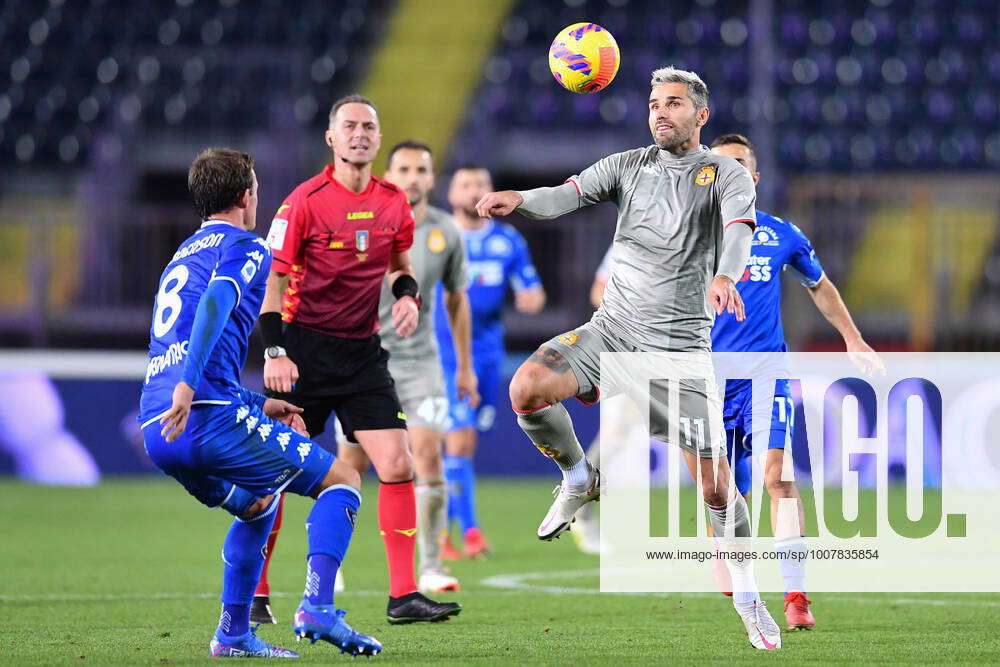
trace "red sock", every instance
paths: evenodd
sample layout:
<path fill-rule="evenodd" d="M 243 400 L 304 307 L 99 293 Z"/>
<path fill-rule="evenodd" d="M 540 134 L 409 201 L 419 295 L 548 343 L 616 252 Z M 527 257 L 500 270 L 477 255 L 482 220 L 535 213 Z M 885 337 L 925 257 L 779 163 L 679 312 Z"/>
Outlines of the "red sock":
<path fill-rule="evenodd" d="M 284 502 L 284 494 L 280 495 L 275 518 L 272 529 L 268 537 L 263 568 L 254 595 L 257 596 L 269 596 L 268 568 L 281 526 Z"/>
<path fill-rule="evenodd" d="M 381 483 L 379 487 L 378 508 L 379 531 L 385 544 L 390 583 L 390 597 L 398 597 L 417 591 L 414 575 L 414 564 L 416 521 L 416 506 L 413 480 L 397 483 Z"/>

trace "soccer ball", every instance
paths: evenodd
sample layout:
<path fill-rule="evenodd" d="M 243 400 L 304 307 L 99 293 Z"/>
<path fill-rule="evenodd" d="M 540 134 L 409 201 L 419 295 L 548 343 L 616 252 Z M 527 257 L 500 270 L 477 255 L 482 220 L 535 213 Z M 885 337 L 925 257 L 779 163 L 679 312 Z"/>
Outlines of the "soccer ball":
<path fill-rule="evenodd" d="M 549 53 L 549 64 L 551 72 L 558 83 L 571 92 L 587 94 L 595 93 L 607 87 L 613 80 L 618 70 L 620 62 L 620 52 L 614 37 L 605 29 L 595 23 L 577 23 L 567 27 L 557 34 L 551 45 Z"/>

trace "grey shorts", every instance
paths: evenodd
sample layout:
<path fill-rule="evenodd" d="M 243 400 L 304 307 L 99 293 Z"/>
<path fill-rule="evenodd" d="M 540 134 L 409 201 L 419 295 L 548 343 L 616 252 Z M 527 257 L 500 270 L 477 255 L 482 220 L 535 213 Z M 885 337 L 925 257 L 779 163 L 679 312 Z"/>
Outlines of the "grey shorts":
<path fill-rule="evenodd" d="M 616 379 L 607 378 L 602 389 L 610 395 L 625 393 L 631 396 L 648 396 L 649 406 L 648 424 L 650 437 L 670 444 L 670 415 L 673 402 L 677 402 L 677 446 L 700 457 L 725 456 L 725 434 L 722 417 L 722 404 L 709 351 L 678 353 L 675 360 L 670 353 L 647 352 L 624 340 L 593 320 L 580 327 L 552 338 L 542 345 L 562 354 L 576 378 L 580 388 L 578 397 L 582 400 L 601 397 L 601 353 L 645 353 L 650 355 L 648 362 L 635 356 L 628 357 Z M 675 388 L 666 379 L 657 379 L 655 371 L 663 363 L 682 375 Z M 659 355 L 672 357 L 669 363 L 655 358 Z M 634 372 L 627 372 L 627 364 L 636 364 Z"/>
<path fill-rule="evenodd" d="M 397 393 L 404 412 L 406 413 L 408 426 L 414 426 L 444 432 L 448 419 L 448 405 L 441 366 L 436 359 L 432 362 L 421 361 L 413 362 L 393 362 L 390 357 L 389 370 L 395 381 Z"/>

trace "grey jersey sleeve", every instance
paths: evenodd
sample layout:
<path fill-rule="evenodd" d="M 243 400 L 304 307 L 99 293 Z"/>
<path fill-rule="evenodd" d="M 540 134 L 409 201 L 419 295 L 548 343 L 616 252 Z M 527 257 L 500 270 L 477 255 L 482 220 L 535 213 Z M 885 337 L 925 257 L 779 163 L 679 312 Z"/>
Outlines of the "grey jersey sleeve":
<path fill-rule="evenodd" d="M 719 174 L 718 193 L 720 205 L 721 223 L 724 227 L 736 221 L 746 223 L 752 230 L 756 225 L 755 203 L 755 186 L 749 172 L 740 164 L 729 158 L 724 158 L 719 165 Z"/>
<path fill-rule="evenodd" d="M 576 186 L 571 183 L 567 182 L 557 187 L 545 187 L 519 192 L 524 201 L 516 210 L 527 218 L 546 220 L 555 218 L 578 209 L 581 205 Z"/>
<path fill-rule="evenodd" d="M 517 210 L 527 217 L 537 219 L 551 219 L 578 209 L 605 201 L 616 200 L 621 180 L 623 163 L 628 153 L 618 153 L 603 158 L 580 173 L 571 177 L 562 185 L 555 187 L 540 188 L 519 192 L 525 201 Z"/>
<path fill-rule="evenodd" d="M 446 261 L 441 281 L 446 291 L 451 292 L 457 292 L 466 290 L 469 282 L 467 262 L 463 240 L 459 231 L 453 223 L 448 223 L 446 234 L 449 255 Z"/>
<path fill-rule="evenodd" d="M 740 280 L 743 274 L 750 256 L 752 237 L 753 231 L 749 225 L 740 222 L 729 226 L 723 232 L 721 252 L 717 269 L 716 276 L 723 275 L 729 277 L 734 283 Z"/>

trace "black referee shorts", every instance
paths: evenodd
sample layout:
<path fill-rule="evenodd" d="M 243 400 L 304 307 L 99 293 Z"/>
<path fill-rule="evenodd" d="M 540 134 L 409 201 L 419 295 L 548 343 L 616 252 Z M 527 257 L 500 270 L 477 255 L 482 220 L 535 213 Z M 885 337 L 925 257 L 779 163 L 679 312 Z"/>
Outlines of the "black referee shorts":
<path fill-rule="evenodd" d="M 350 339 L 326 335 L 291 323 L 285 326 L 283 341 L 289 357 L 298 366 L 299 378 L 291 393 L 281 394 L 267 390 L 266 396 L 283 399 L 304 409 L 302 416 L 310 435 L 314 437 L 323 432 L 331 412 L 335 412 L 349 441 L 356 443 L 355 430 L 406 429 L 406 417 L 402 410 L 388 366 L 389 353 L 383 349 L 378 334 L 364 339 Z"/>

